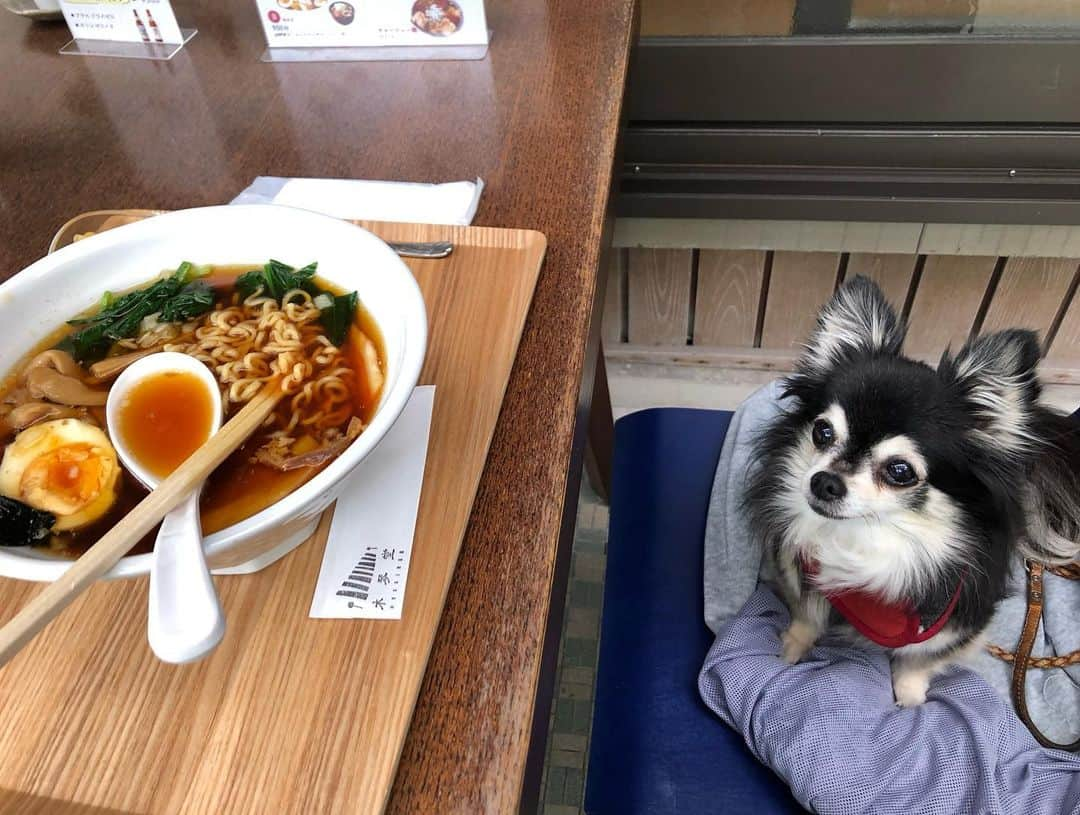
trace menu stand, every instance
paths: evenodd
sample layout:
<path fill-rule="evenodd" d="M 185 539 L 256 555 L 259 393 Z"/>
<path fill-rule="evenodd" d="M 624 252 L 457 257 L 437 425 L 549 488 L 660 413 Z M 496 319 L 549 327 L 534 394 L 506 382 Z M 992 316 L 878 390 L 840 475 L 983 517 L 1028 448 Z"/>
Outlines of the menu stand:
<path fill-rule="evenodd" d="M 63 55 L 88 56 L 100 56 L 161 61 L 168 61 L 198 33 L 196 28 L 180 28 L 184 40 L 179 43 L 159 43 L 129 42 L 109 40 L 73 39 L 61 48 L 59 53 Z"/>
<path fill-rule="evenodd" d="M 485 43 L 472 45 L 442 46 L 418 46 L 412 45 L 390 46 L 337 46 L 320 48 L 304 47 L 291 48 L 287 47 L 266 48 L 260 58 L 262 62 L 328 62 L 425 60 L 430 61 L 481 60 L 486 57 L 489 46 Z"/>

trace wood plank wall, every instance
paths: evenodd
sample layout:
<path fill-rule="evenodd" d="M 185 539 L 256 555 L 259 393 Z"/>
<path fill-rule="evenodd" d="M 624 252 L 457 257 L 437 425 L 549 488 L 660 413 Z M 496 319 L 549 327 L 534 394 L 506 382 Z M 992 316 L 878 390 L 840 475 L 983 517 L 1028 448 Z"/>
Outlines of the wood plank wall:
<path fill-rule="evenodd" d="M 913 356 L 936 360 L 947 345 L 955 349 L 977 334 L 1020 326 L 1038 331 L 1042 340 L 1050 381 L 1080 382 L 1080 297 L 1075 296 L 1080 277 L 1080 260 L 1053 258 L 738 250 L 715 250 L 626 248 L 614 250 L 615 261 L 609 277 L 603 332 L 606 350 L 612 356 L 757 368 L 789 369 L 799 346 L 812 329 L 817 310 L 845 278 L 861 273 L 875 280 L 909 325 L 906 349 Z"/>

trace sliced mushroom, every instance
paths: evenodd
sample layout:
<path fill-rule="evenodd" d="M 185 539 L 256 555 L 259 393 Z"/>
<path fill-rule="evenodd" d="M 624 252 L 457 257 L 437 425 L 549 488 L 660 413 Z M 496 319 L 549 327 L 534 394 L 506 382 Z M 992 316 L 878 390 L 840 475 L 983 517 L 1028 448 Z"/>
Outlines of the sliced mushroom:
<path fill-rule="evenodd" d="M 106 410 L 104 406 L 89 406 L 85 409 L 83 417 L 81 417 L 84 422 L 103 429 L 107 428 Z"/>
<path fill-rule="evenodd" d="M 131 364 L 161 349 L 154 348 L 106 358 L 91 365 L 89 370 L 91 377 L 91 382 L 96 383 L 109 381 L 117 376 Z"/>
<path fill-rule="evenodd" d="M 39 367 L 29 371 L 27 378 L 27 388 L 33 397 L 67 405 L 94 406 L 104 405 L 107 400 L 107 391 L 93 390 L 80 380 L 63 374 L 51 368 Z"/>
<path fill-rule="evenodd" d="M 33 400 L 27 389 L 23 387 L 19 387 L 9 392 L 3 399 L 6 404 L 18 405 Z"/>
<path fill-rule="evenodd" d="M 78 379 L 82 378 L 84 371 L 69 353 L 58 349 L 51 349 L 40 353 L 31 359 L 24 370 L 24 375 L 28 378 L 31 371 L 42 368 L 52 369 L 68 377 Z"/>
<path fill-rule="evenodd" d="M 29 402 L 14 408 L 5 418 L 7 422 L 17 430 L 21 430 L 39 422 L 56 419 L 79 417 L 83 412 L 69 406 L 53 404 L 46 402 Z"/>

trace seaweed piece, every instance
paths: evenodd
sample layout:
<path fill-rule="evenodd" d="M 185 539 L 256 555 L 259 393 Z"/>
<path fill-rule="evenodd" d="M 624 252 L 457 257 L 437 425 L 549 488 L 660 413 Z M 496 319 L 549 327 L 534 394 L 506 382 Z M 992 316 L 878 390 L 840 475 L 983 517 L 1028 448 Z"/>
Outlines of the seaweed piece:
<path fill-rule="evenodd" d="M 25 546 L 37 544 L 48 538 L 55 520 L 55 515 L 36 509 L 20 501 L 4 496 L 0 496 L 0 546 Z"/>

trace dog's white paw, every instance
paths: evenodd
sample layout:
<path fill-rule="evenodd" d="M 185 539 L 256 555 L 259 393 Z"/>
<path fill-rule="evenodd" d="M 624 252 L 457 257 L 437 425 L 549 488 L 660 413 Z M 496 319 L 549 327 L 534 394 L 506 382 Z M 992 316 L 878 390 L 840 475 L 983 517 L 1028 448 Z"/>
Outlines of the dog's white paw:
<path fill-rule="evenodd" d="M 923 671 L 893 671 L 893 686 L 896 703 L 899 707 L 906 708 L 919 706 L 925 702 L 929 683 L 929 675 Z"/>
<path fill-rule="evenodd" d="M 816 640 L 817 632 L 812 626 L 802 620 L 795 620 L 781 636 L 782 648 L 782 657 L 787 664 L 796 664 L 803 659 Z"/>

